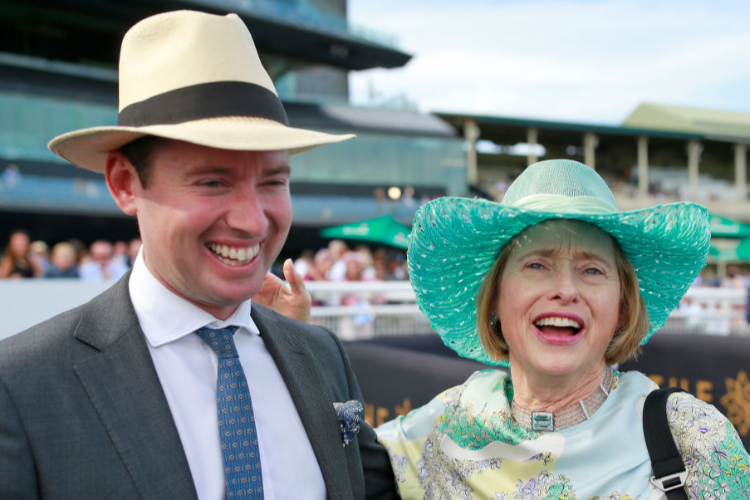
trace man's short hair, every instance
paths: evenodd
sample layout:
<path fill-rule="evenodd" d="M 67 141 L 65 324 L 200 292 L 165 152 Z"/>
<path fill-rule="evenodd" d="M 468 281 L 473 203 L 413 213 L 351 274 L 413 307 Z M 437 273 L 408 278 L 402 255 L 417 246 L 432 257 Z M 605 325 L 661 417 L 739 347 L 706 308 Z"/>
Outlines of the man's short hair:
<path fill-rule="evenodd" d="M 146 188 L 149 180 L 152 163 L 152 159 L 155 152 L 166 144 L 170 139 L 150 135 L 146 135 L 121 147 L 120 150 L 134 167 L 139 177 L 142 187 Z"/>

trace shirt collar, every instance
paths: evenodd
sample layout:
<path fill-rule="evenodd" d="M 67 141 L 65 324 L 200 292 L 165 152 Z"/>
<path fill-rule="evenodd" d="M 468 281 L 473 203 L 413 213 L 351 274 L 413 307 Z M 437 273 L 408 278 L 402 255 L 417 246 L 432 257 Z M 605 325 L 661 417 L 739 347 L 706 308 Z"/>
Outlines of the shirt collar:
<path fill-rule="evenodd" d="M 240 304 L 233 314 L 225 320 L 219 320 L 211 314 L 172 292 L 156 279 L 145 264 L 142 248 L 135 261 L 129 283 L 129 291 L 132 303 L 142 329 L 150 345 L 156 347 L 175 341 L 205 326 L 212 328 L 223 328 L 229 326 L 237 326 L 255 334 L 260 334 L 258 329 L 251 317 L 251 300 L 249 299 Z"/>

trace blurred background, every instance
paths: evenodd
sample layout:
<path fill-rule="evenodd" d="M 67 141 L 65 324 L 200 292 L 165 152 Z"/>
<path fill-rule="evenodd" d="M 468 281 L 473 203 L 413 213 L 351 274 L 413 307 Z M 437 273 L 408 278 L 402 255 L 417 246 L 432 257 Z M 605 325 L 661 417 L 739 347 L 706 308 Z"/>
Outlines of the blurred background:
<path fill-rule="evenodd" d="M 237 12 L 246 22 L 293 125 L 336 133 L 357 133 L 358 139 L 291 157 L 294 224 L 281 258 L 291 257 L 308 282 L 314 299 L 313 321 L 330 327 L 345 339 L 361 342 L 350 350 L 361 374 L 384 372 L 372 350 L 360 351 L 365 342 L 397 343 L 396 336 L 419 351 L 436 338 L 416 306 L 408 281 L 405 246 L 414 211 L 439 196 L 471 196 L 501 201 L 506 188 L 528 164 L 548 158 L 572 158 L 595 168 L 609 184 L 622 211 L 682 200 L 701 202 L 711 213 L 712 245 L 707 267 L 663 329 L 667 345 L 643 370 L 668 385 L 680 385 L 727 411 L 746 439 L 750 428 L 750 384 L 743 363 L 750 356 L 747 299 L 750 282 L 750 202 L 748 198 L 747 151 L 750 140 L 750 31 L 747 27 L 750 4 L 742 1 L 705 1 L 376 0 L 0 0 L 0 277 L 65 278 L 0 281 L 2 312 L 8 319 L 0 339 L 93 296 L 126 272 L 139 248 L 136 220 L 122 215 L 110 198 L 102 176 L 68 165 L 46 149 L 53 136 L 78 128 L 114 124 L 117 120 L 117 62 L 121 37 L 136 21 L 159 12 L 185 8 L 218 13 Z M 405 411 L 420 401 L 416 392 L 370 404 L 368 418 L 374 422 Z M 726 361 L 727 351 L 718 350 L 716 361 L 705 362 L 707 346 L 724 346 L 728 342 L 740 368 Z M 361 376 L 366 398 L 376 401 L 388 389 L 368 386 L 368 376 Z M 409 373 L 410 381 L 449 364 L 427 361 L 421 374 Z M 401 371 L 411 360 L 389 368 L 391 376 L 406 377 Z M 447 384 L 457 372 L 444 367 Z M 710 366 L 704 375 L 695 366 Z"/>

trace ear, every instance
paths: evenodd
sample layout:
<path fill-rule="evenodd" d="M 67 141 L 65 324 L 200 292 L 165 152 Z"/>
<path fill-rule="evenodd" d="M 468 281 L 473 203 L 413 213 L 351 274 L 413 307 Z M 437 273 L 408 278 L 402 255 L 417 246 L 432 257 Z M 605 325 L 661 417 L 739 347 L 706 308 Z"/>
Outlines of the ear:
<path fill-rule="evenodd" d="M 112 197 L 122 212 L 128 215 L 133 215 L 137 213 L 137 206 L 136 204 L 137 194 L 142 188 L 137 172 L 124 154 L 118 150 L 109 153 L 106 162 L 105 173 L 106 183 Z"/>

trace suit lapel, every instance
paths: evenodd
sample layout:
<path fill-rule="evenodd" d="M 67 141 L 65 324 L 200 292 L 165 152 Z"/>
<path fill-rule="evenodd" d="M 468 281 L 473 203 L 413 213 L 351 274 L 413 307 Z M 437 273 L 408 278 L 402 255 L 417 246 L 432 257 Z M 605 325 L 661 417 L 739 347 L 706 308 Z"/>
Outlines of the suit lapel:
<path fill-rule="evenodd" d="M 303 342 L 305 331 L 286 324 L 282 327 L 276 320 L 273 314 L 254 303 L 252 307 L 252 317 L 258 328 L 265 345 L 275 362 L 286 384 L 308 436 L 322 472 L 329 500 L 353 498 L 350 482 L 342 480 L 348 477 L 348 466 L 342 446 L 342 439 L 332 397 L 327 387 L 313 355 Z"/>
<path fill-rule="evenodd" d="M 144 500 L 179 499 L 197 499 L 192 477 L 178 434 L 129 296 L 128 287 L 129 273 L 106 292 L 90 302 L 75 333 L 79 340 L 99 350 L 97 354 L 76 364 L 75 371 L 140 494 Z"/>

